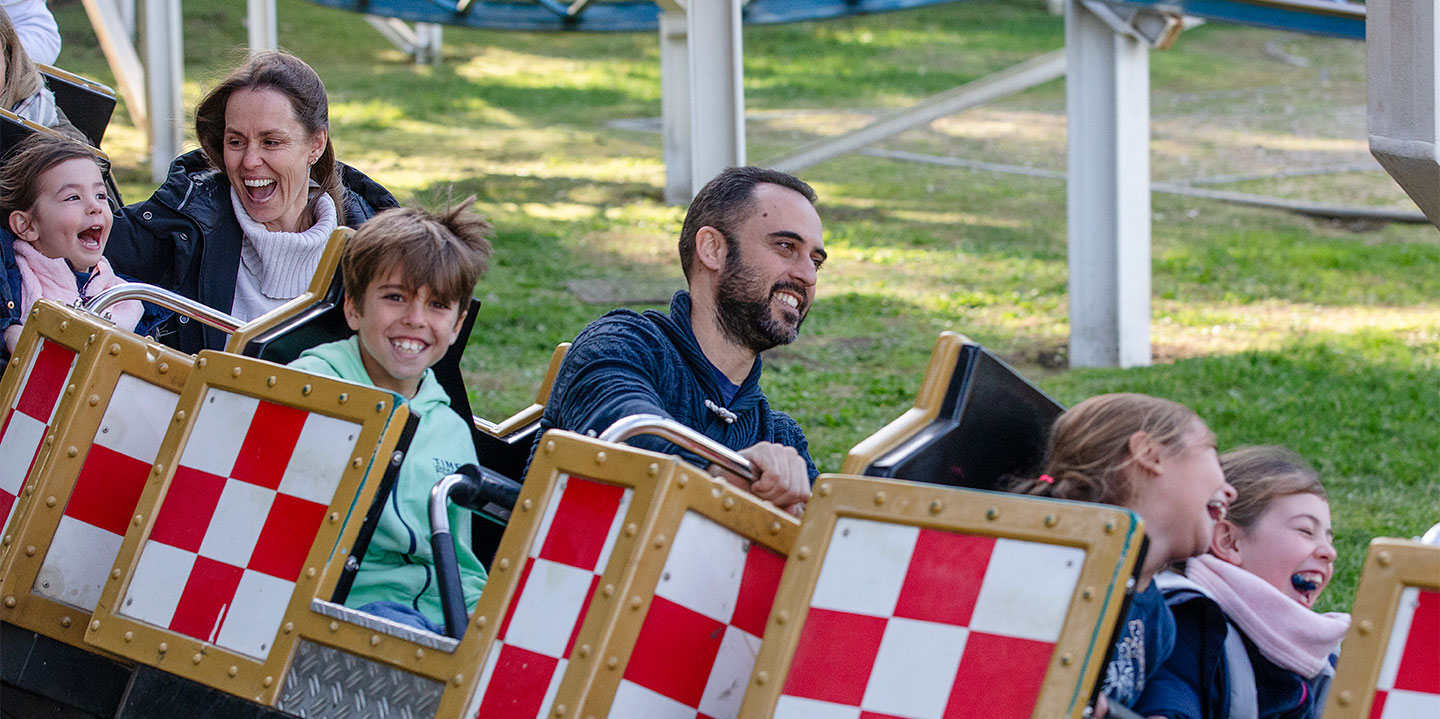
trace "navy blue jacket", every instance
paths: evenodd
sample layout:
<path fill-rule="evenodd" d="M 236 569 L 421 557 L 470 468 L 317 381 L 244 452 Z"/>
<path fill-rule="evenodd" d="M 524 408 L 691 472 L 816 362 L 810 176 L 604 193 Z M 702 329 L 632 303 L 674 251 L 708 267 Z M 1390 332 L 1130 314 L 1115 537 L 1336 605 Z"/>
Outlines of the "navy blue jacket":
<path fill-rule="evenodd" d="M 1170 656 L 1149 680 L 1139 701 L 1133 708 L 1143 716 L 1162 716 L 1174 719 L 1227 719 L 1230 711 L 1229 703 L 1228 666 L 1224 650 L 1227 621 L 1217 602 L 1194 590 L 1180 589 L 1166 593 L 1176 624 L 1176 644 Z M 1255 675 L 1258 715 L 1259 719 L 1307 719 L 1318 716 L 1322 709 L 1317 685 L 1325 680 L 1324 676 L 1310 681 L 1267 660 L 1252 642 L 1241 633 Z"/>
<path fill-rule="evenodd" d="M 223 173 L 212 168 L 202 150 L 194 150 L 175 159 L 165 182 L 150 198 L 117 211 L 105 253 L 116 273 L 168 289 L 226 313 L 232 309 L 243 236 L 231 202 L 229 182 Z M 389 192 L 357 170 L 341 164 L 341 176 L 345 190 L 345 224 L 355 228 L 381 210 L 399 205 Z M 205 348 L 223 349 L 228 335 L 179 316 L 170 333 L 162 329 L 158 339 L 182 351 L 193 353 Z"/>
<path fill-rule="evenodd" d="M 799 425 L 786 414 L 772 409 L 759 385 L 762 363 L 759 356 L 731 402 L 725 404 L 712 366 L 695 339 L 691 325 L 691 301 L 688 292 L 680 291 L 673 296 L 669 316 L 652 310 L 641 315 L 629 310 L 615 310 L 589 325 L 577 336 L 557 375 L 540 422 L 540 433 L 552 428 L 598 434 L 622 417 L 647 413 L 671 418 L 736 451 L 763 441 L 792 446 L 804 458 L 812 483 L 818 472 L 808 452 L 808 443 Z M 636 437 L 628 443 L 645 449 L 679 455 L 702 467 L 707 463 L 660 438 Z M 731 411 L 737 419 L 727 424 L 720 415 L 705 406 L 706 399 Z"/>

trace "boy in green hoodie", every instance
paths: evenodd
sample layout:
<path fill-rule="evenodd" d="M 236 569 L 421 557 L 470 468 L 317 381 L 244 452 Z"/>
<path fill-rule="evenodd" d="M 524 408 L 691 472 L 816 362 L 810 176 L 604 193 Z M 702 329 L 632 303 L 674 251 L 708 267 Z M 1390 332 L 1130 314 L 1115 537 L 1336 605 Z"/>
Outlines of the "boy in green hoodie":
<path fill-rule="evenodd" d="M 469 426 L 449 405 L 449 399 L 430 367 L 444 356 L 459 334 L 473 290 L 491 255 L 490 224 L 468 209 L 474 197 L 437 217 L 421 209 L 399 208 L 384 211 L 365 223 L 347 244 L 340 263 L 345 290 L 344 314 L 355 336 L 306 350 L 291 367 L 390 390 L 420 421 L 345 604 L 372 614 L 442 634 L 443 619 L 429 539 L 428 496 L 436 482 L 464 464 L 477 462 Z M 472 612 L 488 576 L 469 546 L 470 512 L 451 506 L 450 517 L 467 609 Z"/>

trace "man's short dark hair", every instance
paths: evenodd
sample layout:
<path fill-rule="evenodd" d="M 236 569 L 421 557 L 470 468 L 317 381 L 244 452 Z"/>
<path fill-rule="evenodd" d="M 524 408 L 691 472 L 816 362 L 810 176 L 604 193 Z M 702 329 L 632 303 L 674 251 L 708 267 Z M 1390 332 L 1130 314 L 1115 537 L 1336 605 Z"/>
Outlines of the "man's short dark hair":
<path fill-rule="evenodd" d="M 728 244 L 732 227 L 750 210 L 755 187 L 761 183 L 775 184 L 792 190 L 802 195 L 813 205 L 818 199 L 812 187 L 795 176 L 780 171 L 752 166 L 727 168 L 705 185 L 692 201 L 684 221 L 678 247 L 683 272 L 689 280 L 695 250 L 696 236 L 700 228 L 710 226 L 726 235 Z"/>

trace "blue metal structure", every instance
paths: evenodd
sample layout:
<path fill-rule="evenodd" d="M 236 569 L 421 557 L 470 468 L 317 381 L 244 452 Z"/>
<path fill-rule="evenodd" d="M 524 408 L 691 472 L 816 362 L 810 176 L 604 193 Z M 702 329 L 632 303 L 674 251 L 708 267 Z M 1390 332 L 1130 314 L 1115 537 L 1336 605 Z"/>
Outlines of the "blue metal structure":
<path fill-rule="evenodd" d="M 542 31 L 654 31 L 657 26 L 660 7 L 652 0 L 581 0 L 568 3 L 557 0 L 309 0 L 315 4 L 410 21 L 503 30 Z M 1365 9 L 1362 3 L 1333 0 L 1102 0 L 1111 4 L 1178 12 L 1212 20 L 1238 23 L 1315 34 L 1363 40 Z M 893 11 L 951 2 L 958 0 L 750 0 L 741 11 L 746 24 L 769 24 L 828 19 L 851 15 Z"/>

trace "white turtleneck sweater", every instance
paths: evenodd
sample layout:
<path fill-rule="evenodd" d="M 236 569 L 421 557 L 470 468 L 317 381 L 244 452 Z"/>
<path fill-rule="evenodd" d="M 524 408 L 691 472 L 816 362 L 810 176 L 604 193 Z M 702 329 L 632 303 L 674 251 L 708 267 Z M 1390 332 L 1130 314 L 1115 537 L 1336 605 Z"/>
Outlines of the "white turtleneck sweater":
<path fill-rule="evenodd" d="M 339 224 L 334 203 L 329 194 L 319 193 L 315 207 L 316 224 L 301 232 L 272 232 L 249 216 L 233 187 L 230 192 L 233 207 L 243 234 L 240 265 L 237 273 L 236 288 L 231 314 L 243 322 L 247 322 L 277 307 L 302 293 L 308 288 L 330 236 Z"/>

